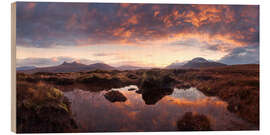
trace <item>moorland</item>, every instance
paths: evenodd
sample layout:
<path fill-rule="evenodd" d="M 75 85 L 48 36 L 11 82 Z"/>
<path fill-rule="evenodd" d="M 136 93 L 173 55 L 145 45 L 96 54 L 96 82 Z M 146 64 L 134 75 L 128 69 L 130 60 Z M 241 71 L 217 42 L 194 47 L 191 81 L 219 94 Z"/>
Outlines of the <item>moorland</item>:
<path fill-rule="evenodd" d="M 174 88 L 187 89 L 191 87 L 195 87 L 204 94 L 208 96 L 215 96 L 227 103 L 227 110 L 249 123 L 255 124 L 255 129 L 259 129 L 259 64 L 251 64 L 247 65 L 237 65 L 213 67 L 194 69 L 149 69 L 127 70 L 99 70 L 75 72 L 59 72 L 55 73 L 49 72 L 40 72 L 30 73 L 17 71 L 17 132 L 79 132 L 80 129 L 74 120 L 70 105 L 72 103 L 64 96 L 63 92 L 71 91 L 76 87 L 87 91 L 94 92 L 107 91 L 103 97 L 112 102 L 124 102 L 128 99 L 119 91 L 112 92 L 108 90 L 115 88 L 120 88 L 130 85 L 134 85 L 138 86 L 137 94 L 141 94 L 141 96 L 146 105 L 152 105 L 157 103 L 166 96 L 172 94 Z M 182 118 L 175 120 L 177 124 L 178 130 L 212 130 L 210 124 L 209 120 L 205 115 L 195 114 L 191 112 L 187 112 Z M 241 130 L 241 127 L 235 129 Z"/>

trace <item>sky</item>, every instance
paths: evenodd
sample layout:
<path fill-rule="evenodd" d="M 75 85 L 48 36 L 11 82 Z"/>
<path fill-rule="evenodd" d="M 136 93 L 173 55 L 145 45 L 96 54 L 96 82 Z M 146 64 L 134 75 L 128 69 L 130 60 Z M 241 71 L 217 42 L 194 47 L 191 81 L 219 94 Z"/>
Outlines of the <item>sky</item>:
<path fill-rule="evenodd" d="M 99 62 L 105 63 L 114 66 L 129 65 L 147 67 L 165 67 L 173 63 L 179 63 L 190 60 L 196 57 L 201 57 L 230 65 L 235 64 L 242 64 L 259 63 L 259 5 L 205 5 L 183 4 L 138 4 L 116 3 L 49 3 L 17 2 L 16 16 L 16 43 L 17 67 L 24 66 L 35 66 L 42 67 L 58 65 L 65 61 L 70 62 L 75 61 L 86 64 L 91 64 Z"/>

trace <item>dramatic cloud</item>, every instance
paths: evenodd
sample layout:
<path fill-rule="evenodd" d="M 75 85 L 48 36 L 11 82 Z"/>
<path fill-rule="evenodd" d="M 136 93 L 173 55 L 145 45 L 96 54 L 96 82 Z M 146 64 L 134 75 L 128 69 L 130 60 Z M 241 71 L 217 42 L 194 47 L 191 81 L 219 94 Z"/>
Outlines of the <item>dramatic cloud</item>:
<path fill-rule="evenodd" d="M 45 49 L 42 55 L 46 55 L 46 50 L 51 50 L 50 54 L 55 53 L 50 57 L 59 56 L 70 56 L 62 52 L 67 47 L 74 58 L 82 57 L 79 51 L 84 52 L 83 58 L 88 59 L 97 59 L 109 63 L 132 61 L 139 63 L 151 64 L 159 66 L 163 66 L 168 65 L 177 60 L 182 61 L 189 59 L 195 55 L 202 55 L 208 59 L 220 60 L 228 64 L 239 63 L 248 63 L 245 60 L 249 59 L 249 63 L 258 61 L 259 45 L 259 5 L 213 5 L 179 4 L 137 4 L 103 3 L 57 3 L 39 2 L 35 3 L 31 2 L 17 2 L 16 34 L 16 42 L 22 51 L 19 50 L 21 58 L 32 57 L 38 57 L 34 55 L 31 57 L 31 50 Z M 256 52 L 247 52 L 246 48 L 257 48 Z M 238 56 L 237 51 L 244 56 Z M 151 55 L 151 57 L 138 58 Z M 130 48 L 136 48 L 136 52 Z M 163 56 L 158 56 L 161 52 Z M 52 63 L 48 61 L 47 65 Z M 42 63 L 46 63 L 45 59 Z M 35 65 L 43 65 L 41 63 Z M 117 51 L 122 52 L 117 54 Z M 249 54 L 244 55 L 245 52 Z"/>
<path fill-rule="evenodd" d="M 258 43 L 259 37 L 259 10 L 258 6 L 224 5 L 197 5 L 153 4 L 116 4 L 91 3 L 87 4 L 65 3 L 25 3 L 19 2 L 17 5 L 17 45 L 40 47 L 52 47 L 58 45 L 88 45 L 113 43 L 120 44 L 144 44 L 144 42 L 163 39 L 163 40 L 178 38 L 187 33 L 190 38 L 193 38 L 193 35 L 201 35 L 200 39 L 207 36 L 208 43 L 214 39 L 221 40 L 226 43 L 233 43 L 237 45 L 242 45 Z"/>
<path fill-rule="evenodd" d="M 222 58 L 221 58 L 220 62 L 225 63 L 230 65 L 237 64 L 259 64 L 259 50 L 258 46 L 250 46 L 246 47 L 243 47 L 237 48 L 232 51 L 227 55 Z"/>
<path fill-rule="evenodd" d="M 28 65 L 39 67 L 54 66 L 62 64 L 64 62 L 72 62 L 74 61 L 85 64 L 91 64 L 100 62 L 102 61 L 94 61 L 86 59 L 76 59 L 69 57 L 55 57 L 51 58 L 33 58 L 17 59 L 16 62 L 16 67 L 30 66 Z"/>

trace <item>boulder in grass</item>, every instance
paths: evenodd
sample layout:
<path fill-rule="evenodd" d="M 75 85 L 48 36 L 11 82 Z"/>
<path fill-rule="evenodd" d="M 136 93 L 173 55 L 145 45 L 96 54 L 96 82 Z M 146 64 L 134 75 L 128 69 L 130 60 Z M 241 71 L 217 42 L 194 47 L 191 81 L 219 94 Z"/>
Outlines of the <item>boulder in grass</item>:
<path fill-rule="evenodd" d="M 128 99 L 120 92 L 118 91 L 111 91 L 107 92 L 104 96 L 105 98 L 111 102 L 124 102 Z"/>
<path fill-rule="evenodd" d="M 177 121 L 177 124 L 178 130 L 183 131 L 208 131 L 212 130 L 210 126 L 210 122 L 208 118 L 204 115 L 200 114 L 194 114 L 191 112 L 186 112 L 181 119 Z"/>

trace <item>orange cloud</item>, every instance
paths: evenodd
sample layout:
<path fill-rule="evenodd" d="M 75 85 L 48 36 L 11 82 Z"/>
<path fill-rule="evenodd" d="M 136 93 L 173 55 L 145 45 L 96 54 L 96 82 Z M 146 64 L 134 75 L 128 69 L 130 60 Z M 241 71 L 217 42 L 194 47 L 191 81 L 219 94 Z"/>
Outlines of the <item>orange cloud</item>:
<path fill-rule="evenodd" d="M 127 3 L 121 3 L 120 6 L 124 8 L 126 8 L 131 4 Z"/>
<path fill-rule="evenodd" d="M 256 32 L 256 30 L 252 27 L 250 27 L 249 30 L 251 32 Z"/>
<path fill-rule="evenodd" d="M 36 3 L 31 3 L 33 2 L 29 3 L 28 3 L 26 7 L 26 10 L 32 10 L 34 7 L 35 9 Z"/>
<path fill-rule="evenodd" d="M 123 35 L 125 37 L 129 38 L 131 36 L 131 32 L 132 31 L 128 30 L 124 32 Z"/>
<path fill-rule="evenodd" d="M 128 23 L 134 24 L 138 24 L 138 16 L 134 15 L 128 19 L 127 22 Z"/>
<path fill-rule="evenodd" d="M 212 23 L 216 23 L 222 21 L 220 14 L 222 11 L 222 10 L 214 6 L 202 5 L 193 5 L 191 6 L 195 8 L 200 11 L 198 12 L 196 12 L 192 11 L 188 12 L 185 17 L 188 18 L 189 18 L 187 22 L 189 22 L 193 24 L 194 26 L 198 27 L 202 25 L 203 24 Z"/>
<path fill-rule="evenodd" d="M 159 15 L 160 11 L 154 11 L 154 16 L 157 17 Z"/>
<path fill-rule="evenodd" d="M 122 27 L 121 28 L 115 29 L 113 33 L 114 36 L 118 36 L 122 33 L 124 32 L 122 31 L 126 30 Z"/>
<path fill-rule="evenodd" d="M 225 108 L 227 107 L 227 103 L 222 101 L 212 101 L 210 102 L 209 98 L 205 98 L 193 101 L 185 99 L 180 99 L 167 96 L 168 97 L 163 98 L 162 101 L 162 102 L 172 104 L 176 104 L 180 106 L 209 106 L 209 104 L 220 107 Z"/>
<path fill-rule="evenodd" d="M 29 19 L 20 22 L 29 21 L 27 29 L 33 33 L 31 39 L 36 39 L 27 44 L 37 45 L 37 40 L 44 41 L 43 46 L 50 46 L 56 44 L 74 43 L 76 45 L 118 44 L 133 45 L 141 45 L 168 44 L 177 41 L 191 38 L 195 38 L 201 42 L 201 44 L 212 46 L 223 51 L 231 49 L 235 47 L 258 43 L 258 13 L 259 15 L 258 6 L 242 6 L 220 5 L 188 5 L 166 4 L 133 4 L 125 3 L 116 5 L 110 4 L 105 6 L 112 7 L 105 10 L 101 6 L 96 6 L 81 4 L 49 4 L 47 9 L 44 11 L 44 15 L 40 20 L 40 16 L 30 13 L 25 15 Z M 61 9 L 64 11 L 55 16 L 51 16 L 50 12 Z M 25 5 L 24 9 L 32 9 L 37 5 L 30 3 Z M 56 21 L 61 15 L 62 19 L 67 21 Z M 39 25 L 31 24 L 39 20 Z M 28 35 L 24 33 L 20 35 Z M 22 32 L 27 31 L 22 29 Z M 67 8 L 71 10 L 64 10 Z"/>

